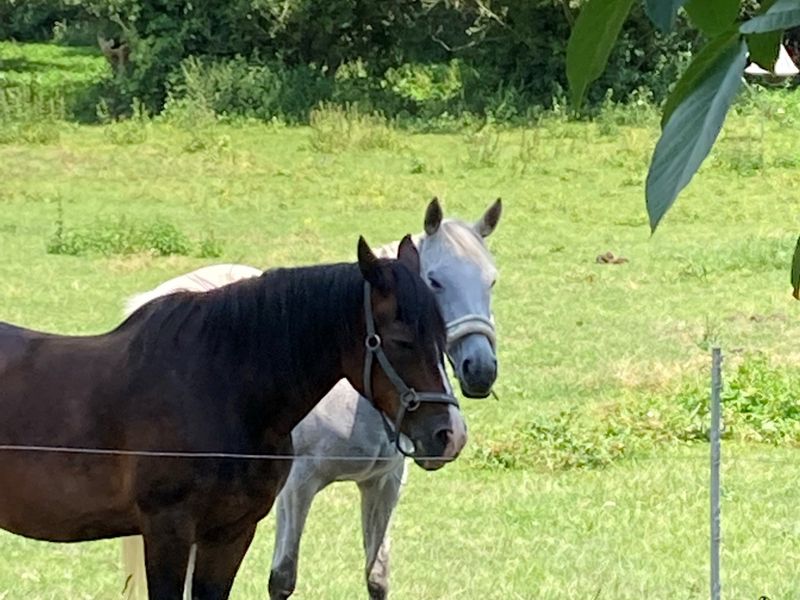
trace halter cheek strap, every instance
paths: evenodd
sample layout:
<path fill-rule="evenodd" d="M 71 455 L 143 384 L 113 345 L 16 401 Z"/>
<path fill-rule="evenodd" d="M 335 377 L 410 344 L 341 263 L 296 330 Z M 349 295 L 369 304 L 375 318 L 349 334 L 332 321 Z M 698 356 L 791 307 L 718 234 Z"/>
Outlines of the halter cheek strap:
<path fill-rule="evenodd" d="M 375 405 L 372 391 L 372 375 L 373 361 L 376 360 L 386 376 L 397 392 L 400 399 L 400 406 L 395 419 L 393 434 L 389 435 L 399 452 L 409 457 L 411 455 L 400 446 L 400 427 L 405 416 L 406 412 L 413 412 L 424 402 L 452 405 L 458 407 L 458 401 L 452 393 L 430 392 L 418 392 L 407 385 L 393 367 L 384 352 L 381 339 L 376 331 L 371 298 L 371 285 L 365 281 L 364 288 L 364 308 L 366 328 L 365 349 L 365 360 L 363 374 L 363 385 L 366 397 Z M 387 426 L 387 435 L 389 430 Z"/>

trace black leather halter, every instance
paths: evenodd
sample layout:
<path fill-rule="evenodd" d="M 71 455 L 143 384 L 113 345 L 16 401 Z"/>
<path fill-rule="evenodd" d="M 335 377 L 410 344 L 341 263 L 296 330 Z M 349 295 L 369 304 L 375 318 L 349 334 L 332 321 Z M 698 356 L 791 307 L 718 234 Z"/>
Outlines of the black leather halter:
<path fill-rule="evenodd" d="M 365 350 L 365 358 L 363 374 L 364 393 L 367 399 L 375 406 L 372 390 L 372 372 L 373 360 L 376 359 L 381 368 L 398 393 L 400 400 L 400 406 L 394 424 L 394 433 L 387 427 L 387 434 L 399 452 L 406 456 L 414 456 L 402 448 L 400 441 L 400 427 L 407 412 L 413 412 L 424 402 L 459 406 L 457 399 L 451 393 L 431 392 L 418 392 L 407 385 L 392 366 L 382 347 L 382 341 L 376 331 L 371 298 L 371 285 L 365 281 L 364 288 L 364 308 L 366 327 Z"/>

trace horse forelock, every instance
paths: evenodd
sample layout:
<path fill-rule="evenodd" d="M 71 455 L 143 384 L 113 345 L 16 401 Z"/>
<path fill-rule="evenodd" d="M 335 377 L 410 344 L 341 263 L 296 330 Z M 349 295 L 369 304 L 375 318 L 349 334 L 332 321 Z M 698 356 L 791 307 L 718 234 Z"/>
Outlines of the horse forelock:
<path fill-rule="evenodd" d="M 421 255 L 423 264 L 435 264 L 445 259 L 449 256 L 455 256 L 462 260 L 466 260 L 476 265 L 483 272 L 494 278 L 497 270 L 494 259 L 485 242 L 472 225 L 456 219 L 444 219 L 435 234 L 428 236 L 424 236 L 421 241 Z"/>
<path fill-rule="evenodd" d="M 417 273 L 413 273 L 406 266 L 399 262 L 392 262 L 391 265 L 396 283 L 395 295 L 397 300 L 398 312 L 398 319 L 410 327 L 415 331 L 415 335 L 426 342 L 432 338 L 438 348 L 444 348 L 446 336 L 444 322 L 434 295 L 421 279 Z"/>
<path fill-rule="evenodd" d="M 451 254 L 469 260 L 477 265 L 481 271 L 488 273 L 494 273 L 496 269 L 495 261 L 484 240 L 476 230 L 473 225 L 458 219 L 445 218 L 436 232 L 432 235 L 421 233 L 412 236 L 412 240 L 420 253 L 424 263 L 431 263 L 436 262 L 445 254 Z M 400 241 L 394 241 L 377 248 L 374 253 L 381 258 L 396 259 Z"/>

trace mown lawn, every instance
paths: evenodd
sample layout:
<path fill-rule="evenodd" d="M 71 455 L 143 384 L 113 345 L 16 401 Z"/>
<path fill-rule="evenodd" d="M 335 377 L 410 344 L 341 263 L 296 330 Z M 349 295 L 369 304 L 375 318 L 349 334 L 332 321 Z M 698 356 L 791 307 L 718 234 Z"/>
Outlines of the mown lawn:
<path fill-rule="evenodd" d="M 648 118 L 627 125 L 625 113 L 610 112 L 595 123 L 569 123 L 552 116 L 524 128 L 443 134 L 399 132 L 382 122 L 323 111 L 312 128 L 256 124 L 227 125 L 185 116 L 91 127 L 55 123 L 39 144 L 11 131 L 0 151 L 0 320 L 62 333 L 99 333 L 119 323 L 123 298 L 182 272 L 213 262 L 240 262 L 262 267 L 354 259 L 358 234 L 377 245 L 421 229 L 424 208 L 432 195 L 441 197 L 446 213 L 474 220 L 495 197 L 503 197 L 506 212 L 490 244 L 502 273 L 494 296 L 500 343 L 499 401 L 464 401 L 472 439 L 462 460 L 433 475 L 413 469 L 394 526 L 392 583 L 396 598 L 698 598 L 707 597 L 707 445 L 681 429 L 704 421 L 686 410 L 686 394 L 705 398 L 711 343 L 722 343 L 729 380 L 741 365 L 761 364 L 760 381 L 787 406 L 796 405 L 798 308 L 790 293 L 788 264 L 800 226 L 797 192 L 798 152 L 795 133 L 800 112 L 788 96 L 777 109 L 774 100 L 755 98 L 732 117 L 716 150 L 654 237 L 649 234 L 643 203 L 643 180 L 658 124 Z M 724 592 L 729 598 L 800 598 L 800 520 L 797 516 L 800 434 L 788 411 L 771 416 L 728 432 L 723 468 Z M 0 599 L 113 598 L 122 590 L 117 541 L 55 546 L 0 533 Z M 323 493 L 312 513 L 303 546 L 297 598 L 349 598 L 363 596 L 357 498 L 354 486 L 337 485 Z M 267 517 L 237 579 L 234 599 L 265 598 L 273 523 Z M 116 232 L 153 227 L 157 222 L 164 238 L 185 240 L 188 255 L 123 254 L 106 240 Z M 83 255 L 55 254 L 76 234 L 102 241 Z M 594 258 L 609 250 L 630 260 L 623 265 L 600 265 Z M 759 439 L 780 439 L 781 445 L 758 443 Z"/>

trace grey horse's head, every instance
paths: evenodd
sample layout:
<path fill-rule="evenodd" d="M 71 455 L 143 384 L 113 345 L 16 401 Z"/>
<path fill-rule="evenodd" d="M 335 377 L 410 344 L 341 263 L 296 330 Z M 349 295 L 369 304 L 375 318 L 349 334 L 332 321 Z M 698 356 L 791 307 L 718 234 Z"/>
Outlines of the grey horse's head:
<path fill-rule="evenodd" d="M 419 241 L 422 277 L 435 293 L 441 313 L 447 325 L 448 343 L 447 353 L 452 363 L 463 394 L 468 397 L 483 398 L 489 396 L 498 373 L 495 332 L 491 308 L 492 289 L 499 274 L 484 240 L 496 229 L 502 210 L 501 200 L 497 199 L 474 224 L 443 217 L 442 208 L 435 197 L 428 206 L 425 216 L 425 234 Z"/>

